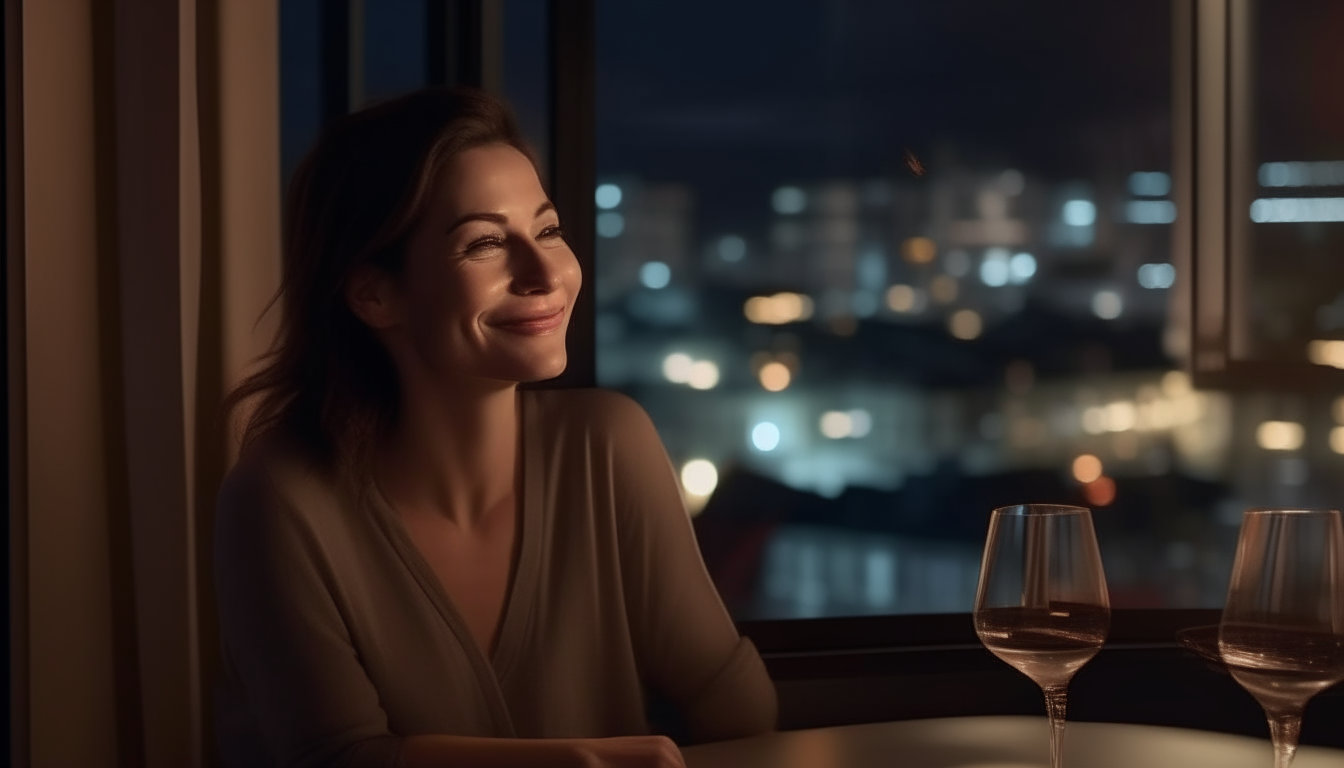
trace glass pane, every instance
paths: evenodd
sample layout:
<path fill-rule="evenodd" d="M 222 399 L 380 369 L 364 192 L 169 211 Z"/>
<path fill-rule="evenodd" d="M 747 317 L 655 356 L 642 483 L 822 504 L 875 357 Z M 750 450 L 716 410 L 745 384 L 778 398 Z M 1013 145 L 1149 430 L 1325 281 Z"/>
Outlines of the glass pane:
<path fill-rule="evenodd" d="M 1344 265 L 1338 256 L 1344 251 L 1344 102 L 1339 97 L 1336 73 L 1344 70 L 1344 52 L 1334 32 L 1344 23 L 1344 5 L 1330 0 L 1290 0 L 1257 3 L 1253 20 L 1254 104 L 1256 195 L 1250 209 L 1252 244 L 1248 280 L 1252 287 L 1246 312 L 1255 358 L 1300 363 L 1305 355 L 1314 363 L 1344 367 Z"/>
<path fill-rule="evenodd" d="M 738 619 L 969 611 L 989 510 L 1007 503 L 1053 501 L 1094 507 L 1115 607 L 1221 606 L 1237 516 L 1226 453 L 1234 422 L 1228 397 L 1193 391 L 1168 354 L 1171 289 L 1171 8 L 1169 2 L 778 0 L 725 3 L 710 0 L 598 0 L 597 275 L 599 383 L 634 395 L 653 415 L 681 477 L 709 568 Z"/>

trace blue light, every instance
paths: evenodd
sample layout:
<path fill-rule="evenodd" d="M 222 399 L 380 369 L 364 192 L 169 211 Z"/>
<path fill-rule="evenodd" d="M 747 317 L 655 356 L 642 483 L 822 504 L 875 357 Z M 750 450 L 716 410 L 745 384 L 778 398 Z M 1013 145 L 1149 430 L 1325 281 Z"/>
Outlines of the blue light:
<path fill-rule="evenodd" d="M 800 188 L 786 185 L 775 190 L 771 199 L 772 207 L 778 214 L 789 215 L 800 213 L 807 207 L 807 194 Z"/>
<path fill-rule="evenodd" d="M 1128 222 L 1138 224 L 1169 224 L 1175 221 L 1176 215 L 1176 207 L 1170 200 L 1136 200 L 1126 203 L 1126 218 Z"/>
<path fill-rule="evenodd" d="M 1088 200 L 1075 199 L 1067 201 L 1064 205 L 1062 210 L 1063 220 L 1067 225 L 1080 227 L 1089 226 L 1095 222 L 1096 214 L 1095 204 Z"/>
<path fill-rule="evenodd" d="M 621 188 L 615 184 L 607 183 L 599 185 L 596 189 L 595 201 L 598 208 L 603 209 L 613 209 L 620 205 L 623 198 L 623 194 Z"/>
<path fill-rule="evenodd" d="M 1162 172 L 1135 172 L 1129 176 L 1129 189 L 1133 195 L 1148 197 L 1160 197 L 1170 194 L 1171 180 L 1169 174 Z"/>
<path fill-rule="evenodd" d="M 740 262 L 744 257 L 746 253 L 746 243 L 744 239 L 738 236 L 733 235 L 729 235 L 720 239 L 718 243 L 718 251 L 720 258 L 724 261 L 732 263 Z"/>
<path fill-rule="evenodd" d="M 1024 284 L 1037 272 L 1037 262 L 1033 255 L 1029 253 L 1022 252 L 1012 256 L 1008 263 L 1009 281 L 1015 284 Z"/>
<path fill-rule="evenodd" d="M 1329 186 L 1344 185 L 1344 161 L 1297 162 L 1277 162 L 1265 163 L 1260 166 L 1258 176 L 1261 186 L 1274 187 Z"/>
<path fill-rule="evenodd" d="M 755 425 L 751 433 L 751 440 L 754 447 L 760 451 L 767 452 L 774 450 L 780 442 L 780 432 L 777 426 L 770 422 L 762 422 Z"/>
<path fill-rule="evenodd" d="M 1333 222 L 1344 221 L 1344 198 L 1264 198 L 1255 200 L 1250 207 L 1250 218 L 1257 223 Z"/>
<path fill-rule="evenodd" d="M 668 265 L 660 261 L 650 261 L 641 266 L 639 274 L 641 283 L 648 288 L 656 290 L 664 288 L 670 283 L 671 272 Z"/>
<path fill-rule="evenodd" d="M 979 270 L 980 279 L 986 286 L 998 287 L 1008 284 L 1010 270 L 1008 252 L 1000 247 L 987 250 Z"/>
<path fill-rule="evenodd" d="M 1174 284 L 1175 270 L 1171 264 L 1163 263 L 1145 263 L 1138 268 L 1137 275 L 1138 282 L 1141 286 L 1148 289 L 1164 289 L 1169 288 Z"/>
<path fill-rule="evenodd" d="M 604 212 L 597 215 L 596 226 L 598 235 L 605 238 L 614 238 L 618 236 L 623 232 L 625 224 L 624 218 L 620 213 L 612 212 Z"/>

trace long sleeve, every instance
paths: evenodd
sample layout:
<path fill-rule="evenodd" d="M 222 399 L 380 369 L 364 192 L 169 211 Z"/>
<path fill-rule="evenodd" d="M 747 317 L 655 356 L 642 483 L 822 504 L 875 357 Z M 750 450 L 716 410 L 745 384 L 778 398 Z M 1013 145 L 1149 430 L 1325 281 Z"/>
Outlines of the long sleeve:
<path fill-rule="evenodd" d="M 776 722 L 777 704 L 774 687 L 754 646 L 738 633 L 704 565 L 680 495 L 673 468 L 649 417 L 635 402 L 623 396 L 611 396 L 603 418 L 612 434 L 610 461 L 617 500 L 622 571 L 633 640 L 644 680 L 681 709 L 696 740 L 713 740 L 740 737 L 771 730 Z"/>
<path fill-rule="evenodd" d="M 376 691 L 360 663 L 332 593 L 334 583 L 318 537 L 275 488 L 266 472 L 255 464 L 235 469 L 220 491 L 215 530 L 215 563 L 217 592 L 226 663 L 244 702 L 265 740 L 273 764 L 281 766 L 397 766 L 401 739 L 391 734 Z"/>

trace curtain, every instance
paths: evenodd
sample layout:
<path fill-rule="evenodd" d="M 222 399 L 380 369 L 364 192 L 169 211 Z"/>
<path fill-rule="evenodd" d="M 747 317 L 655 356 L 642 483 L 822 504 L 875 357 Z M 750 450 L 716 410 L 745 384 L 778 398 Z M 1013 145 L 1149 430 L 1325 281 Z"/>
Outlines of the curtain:
<path fill-rule="evenodd" d="M 257 322 L 280 274 L 278 0 L 5 0 L 6 100 L 7 313 L 13 765 L 211 765 L 210 692 L 219 670 L 209 553 L 214 494 L 232 456 L 232 439 L 218 409 L 222 395 L 270 342 L 276 311 Z"/>

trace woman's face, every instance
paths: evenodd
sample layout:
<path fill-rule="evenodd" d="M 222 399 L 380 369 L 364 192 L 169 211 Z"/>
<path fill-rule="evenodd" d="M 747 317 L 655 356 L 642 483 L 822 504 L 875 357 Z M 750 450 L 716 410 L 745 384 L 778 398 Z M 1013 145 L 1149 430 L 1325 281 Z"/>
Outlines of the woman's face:
<path fill-rule="evenodd" d="M 387 298 L 383 322 L 375 322 L 404 376 L 409 365 L 437 380 L 535 381 L 558 376 L 566 366 L 565 333 L 582 280 L 577 260 L 561 234 L 558 217 L 529 159 L 508 145 L 489 145 L 462 152 L 446 167 L 427 212 L 409 238 L 403 274 L 385 283 L 379 293 Z"/>

